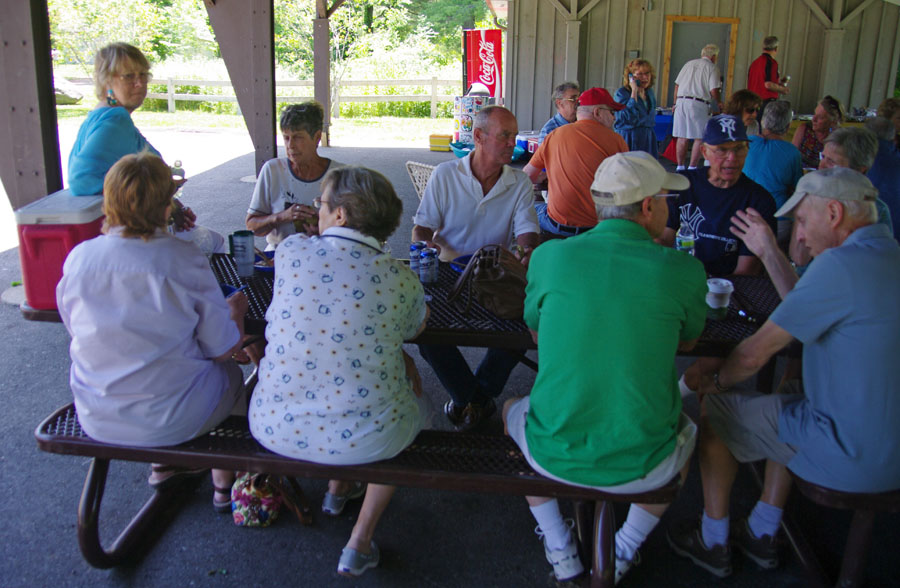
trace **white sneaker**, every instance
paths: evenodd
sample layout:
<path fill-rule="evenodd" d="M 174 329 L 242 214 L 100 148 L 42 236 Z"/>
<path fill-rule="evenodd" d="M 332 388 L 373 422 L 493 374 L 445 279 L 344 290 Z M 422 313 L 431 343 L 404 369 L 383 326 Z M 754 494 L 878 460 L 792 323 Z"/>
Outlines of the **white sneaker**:
<path fill-rule="evenodd" d="M 542 541 L 544 546 L 546 559 L 553 567 L 554 575 L 558 581 L 564 581 L 572 579 L 580 575 L 584 572 L 584 567 L 578 555 L 577 544 L 574 536 L 570 531 L 569 540 L 565 547 L 559 550 L 550 550 L 547 545 L 546 540 L 539 526 L 534 530 Z M 572 526 L 574 521 L 566 521 Z"/>
<path fill-rule="evenodd" d="M 688 396 L 692 394 L 696 395 L 696 391 L 689 388 L 685 381 L 685 377 L 686 376 L 682 375 L 678 382 L 680 393 L 682 398 L 686 398 Z"/>
<path fill-rule="evenodd" d="M 623 576 L 634 566 L 638 565 L 640 562 L 640 552 L 636 551 L 632 560 L 622 560 L 617 557 L 615 560 L 615 577 L 614 581 L 616 585 L 618 585 Z"/>

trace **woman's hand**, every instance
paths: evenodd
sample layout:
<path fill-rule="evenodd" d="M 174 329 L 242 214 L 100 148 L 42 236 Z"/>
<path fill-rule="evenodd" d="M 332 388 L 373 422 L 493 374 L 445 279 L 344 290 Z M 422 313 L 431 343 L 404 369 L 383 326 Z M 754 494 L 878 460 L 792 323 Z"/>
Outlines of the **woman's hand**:
<path fill-rule="evenodd" d="M 405 366 L 406 376 L 410 380 L 414 394 L 418 397 L 422 397 L 423 393 L 423 387 L 421 378 L 413 358 L 403 350 L 401 350 L 403 357 Z"/>

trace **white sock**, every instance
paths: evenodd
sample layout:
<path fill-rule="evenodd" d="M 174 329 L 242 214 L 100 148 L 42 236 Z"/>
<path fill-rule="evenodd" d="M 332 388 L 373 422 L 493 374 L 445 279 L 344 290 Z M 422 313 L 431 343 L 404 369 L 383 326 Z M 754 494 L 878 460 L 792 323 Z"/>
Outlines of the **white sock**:
<path fill-rule="evenodd" d="M 541 530 L 544 535 L 547 546 L 552 551 L 560 550 L 566 547 L 570 538 L 570 531 L 562 516 L 556 498 L 549 501 L 538 506 L 531 506 L 530 509 Z"/>
<path fill-rule="evenodd" d="M 615 536 L 615 542 L 616 558 L 629 561 L 634 559 L 635 553 L 658 523 L 660 518 L 632 503 L 629 510 L 625 523 Z"/>
<path fill-rule="evenodd" d="M 697 169 L 697 166 L 690 166 L 686 169 L 690 170 L 694 170 Z"/>
<path fill-rule="evenodd" d="M 685 170 L 685 166 L 683 165 L 677 165 L 676 167 L 676 171 L 683 171 Z"/>
<path fill-rule="evenodd" d="M 689 388 L 685 381 L 684 373 L 679 380 L 678 384 L 680 392 L 682 399 L 692 394 L 696 394 L 696 391 Z"/>

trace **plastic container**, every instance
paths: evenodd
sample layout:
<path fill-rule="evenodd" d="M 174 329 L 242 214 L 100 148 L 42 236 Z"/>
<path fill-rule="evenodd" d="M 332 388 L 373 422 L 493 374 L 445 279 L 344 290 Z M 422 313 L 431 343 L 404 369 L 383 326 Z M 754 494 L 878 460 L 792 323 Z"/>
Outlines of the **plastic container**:
<path fill-rule="evenodd" d="M 19 252 L 25 291 L 26 304 L 35 309 L 46 310 L 57 309 L 55 289 L 62 275 L 63 264 L 69 252 L 79 243 L 99 235 L 103 220 L 102 205 L 102 196 L 72 196 L 69 190 L 62 190 L 31 203 L 15 211 L 15 218 L 18 226 Z"/>
<path fill-rule="evenodd" d="M 439 151 L 450 152 L 450 144 L 453 136 L 449 134 L 431 134 L 429 137 L 429 145 L 431 151 Z"/>

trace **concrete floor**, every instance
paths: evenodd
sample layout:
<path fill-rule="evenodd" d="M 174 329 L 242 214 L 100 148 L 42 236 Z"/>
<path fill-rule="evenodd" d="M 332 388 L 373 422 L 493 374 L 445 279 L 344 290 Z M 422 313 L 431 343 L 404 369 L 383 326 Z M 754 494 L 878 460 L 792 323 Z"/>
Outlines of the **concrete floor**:
<path fill-rule="evenodd" d="M 80 557 L 75 534 L 77 504 L 88 462 L 85 458 L 46 454 L 37 450 L 31 433 L 40 420 L 57 407 L 72 400 L 68 387 L 68 337 L 62 325 L 24 321 L 15 306 L 0 305 L 0 327 L 7 337 L 6 353 L 0 356 L 0 372 L 5 379 L 0 396 L 0 492 L 8 497 L 0 503 L 4 541 L 0 542 L 0 586 L 253 586 L 294 584 L 308 586 L 544 586 L 551 568 L 546 562 L 524 499 L 463 493 L 399 489 L 375 535 L 383 552 L 383 564 L 357 580 L 344 580 L 334 572 L 340 551 L 349 535 L 358 507 L 352 504 L 342 516 L 332 519 L 319 514 L 313 527 L 303 527 L 287 516 L 268 529 L 243 529 L 211 511 L 211 486 L 206 480 L 147 557 L 133 565 L 113 570 L 94 570 Z M 673 520 L 696 515 L 702 505 L 696 463 L 683 493 L 642 549 L 643 563 L 627 575 L 625 586 L 804 586 L 807 581 L 795 557 L 785 548 L 782 568 L 765 572 L 737 557 L 734 576 L 720 581 L 673 554 L 665 543 L 664 528 Z M 241 228 L 253 185 L 239 180 L 253 173 L 253 157 L 248 153 L 190 178 L 183 197 L 204 224 L 223 233 Z M 328 148 L 322 153 L 339 161 L 370 166 L 388 175 L 404 202 L 403 224 L 389 241 L 394 252 L 406 250 L 417 200 L 403 165 L 408 159 L 436 164 L 453 156 L 419 149 Z M 115 463 L 111 470 L 102 515 L 102 535 L 108 542 L 151 493 L 145 481 L 149 468 L 142 464 Z M 900 575 L 900 564 L 894 556 L 900 537 L 898 515 L 878 516 L 870 564 L 871 586 L 895 586 Z M 835 567 L 848 518 L 804 506 L 800 514 Z M 735 487 L 734 514 L 739 518 L 751 507 L 758 491 L 745 471 Z M 0 285 L 22 278 L 15 249 L 0 253 Z M 527 393 L 535 376 L 521 365 L 514 372 L 503 397 Z M 432 404 L 439 407 L 446 395 L 413 347 Z M 302 484 L 313 501 L 318 501 L 325 487 L 323 481 L 306 481 Z M 475 362 L 481 352 L 469 349 L 467 356 Z M 687 402 L 686 409 L 696 413 L 696 402 Z M 446 423 L 436 418 L 435 427 L 444 428 Z M 499 432 L 499 419 L 490 425 Z"/>

